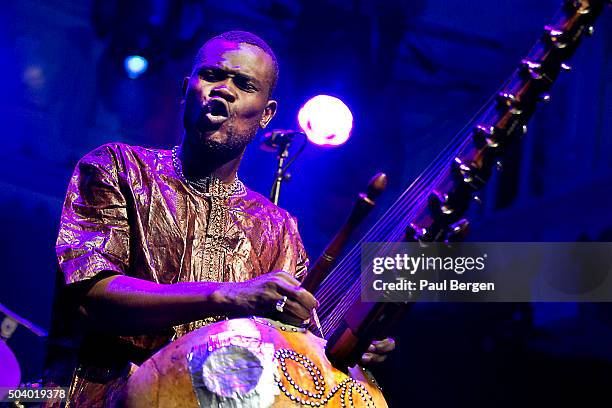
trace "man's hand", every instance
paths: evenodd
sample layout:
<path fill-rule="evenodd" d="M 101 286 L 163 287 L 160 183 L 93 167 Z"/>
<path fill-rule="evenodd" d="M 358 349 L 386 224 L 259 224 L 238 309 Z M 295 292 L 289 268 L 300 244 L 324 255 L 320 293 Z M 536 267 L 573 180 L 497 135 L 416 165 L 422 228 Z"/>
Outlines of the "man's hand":
<path fill-rule="evenodd" d="M 312 309 L 318 306 L 318 302 L 311 293 L 300 287 L 300 282 L 284 271 L 275 271 L 247 281 L 235 283 L 224 283 L 220 288 L 220 293 L 223 302 L 228 304 L 229 310 L 240 315 L 256 315 L 294 322 L 301 322 L 306 320 L 310 317 Z M 276 303 L 286 295 L 287 298 L 281 314 L 276 309 Z"/>
<path fill-rule="evenodd" d="M 366 353 L 364 353 L 361 359 L 360 365 L 364 366 L 383 362 L 387 357 L 389 353 L 395 349 L 395 341 L 391 338 L 387 338 L 380 341 L 373 341 L 369 347 Z"/>

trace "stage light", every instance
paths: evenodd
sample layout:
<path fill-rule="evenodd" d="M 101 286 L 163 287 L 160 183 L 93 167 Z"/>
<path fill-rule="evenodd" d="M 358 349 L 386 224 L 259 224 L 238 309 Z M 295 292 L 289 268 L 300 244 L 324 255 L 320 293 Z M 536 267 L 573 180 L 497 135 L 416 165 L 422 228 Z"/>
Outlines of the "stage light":
<path fill-rule="evenodd" d="M 303 105 L 298 114 L 298 122 L 301 128 L 312 143 L 322 146 L 333 147 L 338 146 L 346 142 L 350 136 L 353 124 L 353 117 L 348 107 L 338 98 L 327 95 L 319 95 L 310 99 Z"/>
<path fill-rule="evenodd" d="M 124 67 L 127 74 L 129 78 L 133 79 L 137 78 L 146 72 L 148 67 L 148 63 L 147 59 L 141 56 L 137 55 L 131 55 L 126 57 L 124 61 Z"/>

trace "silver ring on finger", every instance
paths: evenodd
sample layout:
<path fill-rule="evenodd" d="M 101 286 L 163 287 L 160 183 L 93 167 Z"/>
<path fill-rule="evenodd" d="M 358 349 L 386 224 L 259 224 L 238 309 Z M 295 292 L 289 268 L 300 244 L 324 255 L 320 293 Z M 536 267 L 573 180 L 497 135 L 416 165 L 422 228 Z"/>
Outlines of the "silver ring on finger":
<path fill-rule="evenodd" d="M 284 311 L 284 307 L 287 301 L 287 296 L 284 296 L 276 302 L 275 307 L 278 312 L 283 313 Z"/>

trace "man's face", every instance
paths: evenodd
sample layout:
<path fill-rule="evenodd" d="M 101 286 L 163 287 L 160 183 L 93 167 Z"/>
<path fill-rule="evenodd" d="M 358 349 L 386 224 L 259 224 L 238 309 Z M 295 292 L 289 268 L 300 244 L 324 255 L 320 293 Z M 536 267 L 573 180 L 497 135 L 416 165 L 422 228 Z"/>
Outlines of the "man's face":
<path fill-rule="evenodd" d="M 274 65 L 271 57 L 258 47 L 249 44 L 232 42 L 223 40 L 213 40 L 206 45 L 200 59 L 196 61 L 191 77 L 186 81 L 184 123 L 187 142 L 193 146 L 214 154 L 233 156 L 240 153 L 254 138 L 259 127 L 267 124 L 276 111 L 276 102 L 268 100 L 269 93 L 274 71 Z"/>

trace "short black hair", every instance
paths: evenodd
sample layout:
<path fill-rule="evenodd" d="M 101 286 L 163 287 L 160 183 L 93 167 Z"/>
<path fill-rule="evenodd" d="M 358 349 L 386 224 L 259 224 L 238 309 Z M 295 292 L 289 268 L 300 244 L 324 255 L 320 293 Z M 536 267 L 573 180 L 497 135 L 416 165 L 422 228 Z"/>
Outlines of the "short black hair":
<path fill-rule="evenodd" d="M 202 59 L 205 47 L 211 42 L 217 40 L 222 40 L 240 43 L 246 43 L 258 47 L 271 57 L 274 71 L 271 80 L 270 88 L 268 96 L 269 98 L 271 96 L 276 86 L 278 80 L 279 72 L 278 62 L 274 53 L 268 44 L 262 39 L 256 35 L 250 32 L 234 30 L 222 33 L 206 41 L 199 50 L 194 61 L 194 67 Z"/>

